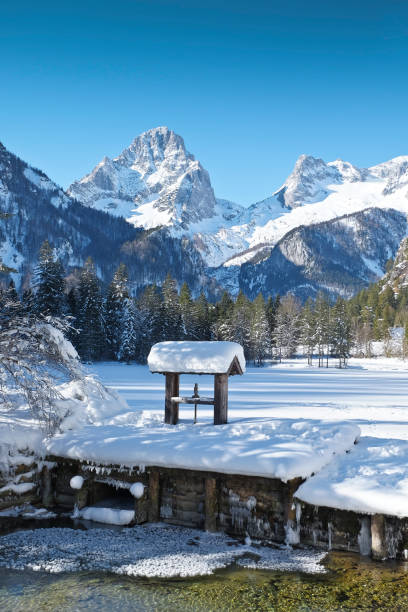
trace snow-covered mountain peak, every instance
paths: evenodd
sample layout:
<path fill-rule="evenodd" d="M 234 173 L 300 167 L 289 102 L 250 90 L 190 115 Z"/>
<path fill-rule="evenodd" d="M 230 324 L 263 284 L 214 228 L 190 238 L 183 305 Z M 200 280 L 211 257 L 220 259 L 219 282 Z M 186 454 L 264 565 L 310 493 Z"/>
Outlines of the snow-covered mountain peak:
<path fill-rule="evenodd" d="M 161 226 L 173 226 L 179 229 L 185 229 L 190 224 L 212 217 L 215 213 L 215 199 L 208 173 L 186 148 L 183 139 L 167 127 L 159 127 L 146 131 L 138 137 L 114 159 L 105 158 L 86 176 L 70 186 L 69 193 L 87 205 L 124 217 L 135 226 L 148 229 Z"/>
<path fill-rule="evenodd" d="M 274 194 L 285 207 L 292 209 L 302 205 L 306 202 L 316 201 L 322 199 L 327 192 L 326 185 L 341 182 L 341 175 L 337 167 L 325 163 L 322 159 L 303 154 L 298 159 L 293 170 L 281 188 Z"/>

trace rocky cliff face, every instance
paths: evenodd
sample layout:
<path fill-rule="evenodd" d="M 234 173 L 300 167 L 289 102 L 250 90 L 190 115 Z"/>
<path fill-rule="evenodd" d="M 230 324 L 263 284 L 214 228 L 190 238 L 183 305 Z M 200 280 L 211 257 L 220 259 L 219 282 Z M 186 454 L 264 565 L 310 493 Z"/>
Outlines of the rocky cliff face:
<path fill-rule="evenodd" d="M 195 292 L 199 292 L 202 287 L 212 296 L 216 285 L 206 274 L 204 265 L 199 254 L 188 241 L 170 237 L 163 230 L 149 231 L 134 227 L 122 218 L 83 205 L 67 195 L 41 171 L 34 169 L 0 145 L 0 212 L 8 215 L 0 221 L 0 257 L 5 265 L 15 270 L 13 276 L 18 286 L 29 281 L 42 242 L 48 238 L 65 267 L 71 270 L 82 265 L 89 255 L 94 259 L 101 280 L 108 282 L 119 264 L 123 262 L 128 266 L 131 284 L 135 290 L 150 283 L 162 283 L 168 271 L 181 282 L 187 281 Z"/>
<path fill-rule="evenodd" d="M 149 229 L 160 226 L 171 226 L 187 230 L 189 225 L 214 216 L 216 202 L 208 173 L 194 157 L 186 150 L 183 139 L 164 126 L 147 131 L 137 138 L 118 157 L 111 159 L 106 157 L 86 176 L 70 186 L 68 193 L 79 200 L 84 204 L 113 214 L 122 216 L 135 226 Z"/>

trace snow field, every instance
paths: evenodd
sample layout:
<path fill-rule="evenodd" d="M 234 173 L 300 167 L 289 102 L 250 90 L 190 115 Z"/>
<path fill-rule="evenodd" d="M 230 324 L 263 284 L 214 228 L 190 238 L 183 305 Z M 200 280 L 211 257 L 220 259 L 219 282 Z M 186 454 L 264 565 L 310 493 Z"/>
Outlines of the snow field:
<path fill-rule="evenodd" d="M 312 504 L 340 508 L 365 513 L 382 513 L 399 516 L 408 516 L 408 396 L 408 363 L 398 359 L 377 358 L 373 359 L 351 359 L 347 369 L 309 367 L 304 360 L 288 360 L 281 364 L 259 368 L 247 368 L 246 376 L 230 378 L 230 396 L 229 419 L 233 430 L 241 423 L 251 423 L 243 440 L 251 434 L 253 443 L 258 445 L 257 460 L 261 460 L 262 452 L 267 454 L 268 441 L 272 449 L 267 457 L 271 467 L 273 455 L 283 451 L 283 446 L 273 446 L 271 436 L 267 442 L 256 439 L 255 430 L 270 419 L 280 419 L 287 426 L 307 420 L 308 428 L 321 427 L 321 420 L 353 424 L 360 428 L 362 436 L 358 444 L 349 447 L 350 452 L 332 455 L 325 467 L 316 469 L 319 473 L 307 480 L 296 493 L 298 498 Z M 130 365 L 128 370 L 115 364 L 99 364 L 93 368 L 107 384 L 113 386 L 132 408 L 144 408 L 143 418 L 146 422 L 156 417 L 158 424 L 163 417 L 164 391 L 164 378 L 150 375 L 146 367 Z M 300 458 L 302 450 L 300 446 L 306 440 L 294 435 L 287 447 L 289 459 Z M 180 407 L 181 427 L 188 429 L 192 421 L 192 409 Z M 198 413 L 203 432 L 211 417 L 211 411 L 203 407 Z M 200 390 L 211 392 L 212 380 L 208 377 L 196 377 L 200 383 Z M 195 381 L 195 377 L 182 377 L 182 393 L 188 393 Z M 130 413 L 122 418 L 122 422 L 133 418 Z M 278 445 L 283 442 L 274 437 L 273 442 Z M 274 468 L 281 476 L 284 471 Z M 225 448 L 221 444 L 220 457 Z M 287 474 L 292 473 L 286 463 Z M 294 449 L 297 440 L 299 447 Z M 150 405 L 150 414 L 146 409 Z"/>

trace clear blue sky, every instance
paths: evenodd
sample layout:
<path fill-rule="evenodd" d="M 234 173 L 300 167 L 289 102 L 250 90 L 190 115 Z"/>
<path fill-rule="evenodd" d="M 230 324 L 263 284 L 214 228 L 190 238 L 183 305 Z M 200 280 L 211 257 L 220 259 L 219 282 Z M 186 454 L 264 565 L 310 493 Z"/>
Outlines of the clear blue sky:
<path fill-rule="evenodd" d="M 283 182 L 301 152 L 319 156 L 328 161 L 340 157 L 364 167 L 408 152 L 408 2 L 393 0 L 291 1 L 137 0 L 27 1 L 1 2 L 0 19 L 0 139 L 5 146 L 45 172 L 64 187 L 89 171 L 104 155 L 115 156 L 141 131 L 164 124 L 183 136 L 187 146 L 209 171 L 217 195 L 247 204 L 266 197 Z"/>

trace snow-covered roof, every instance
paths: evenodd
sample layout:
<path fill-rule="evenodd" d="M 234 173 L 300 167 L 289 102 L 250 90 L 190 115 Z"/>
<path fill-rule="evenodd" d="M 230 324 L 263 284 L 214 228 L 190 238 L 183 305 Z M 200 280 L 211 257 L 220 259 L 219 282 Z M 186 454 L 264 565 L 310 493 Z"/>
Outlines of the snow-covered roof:
<path fill-rule="evenodd" d="M 342 454 L 354 447 L 354 443 L 361 433 L 359 427 L 352 423 L 319 421 L 315 419 L 306 420 L 284 419 L 246 419 L 215 427 L 209 419 L 199 424 L 185 423 L 178 425 L 165 425 L 160 416 L 150 415 L 143 412 L 130 424 L 125 425 L 109 424 L 97 427 L 90 425 L 78 430 L 56 435 L 46 443 L 49 454 L 105 465 L 154 466 L 276 478 L 286 481 L 297 477 L 306 478 L 320 470 L 333 460 L 334 455 Z"/>
<path fill-rule="evenodd" d="M 148 357 L 148 364 L 151 372 L 187 373 L 198 374 L 206 373 L 211 374 L 217 374 L 230 373 L 230 368 L 234 361 L 237 366 L 234 373 L 238 373 L 239 368 L 244 373 L 246 364 L 242 346 L 238 343 L 225 341 L 168 341 L 154 344 Z"/>

